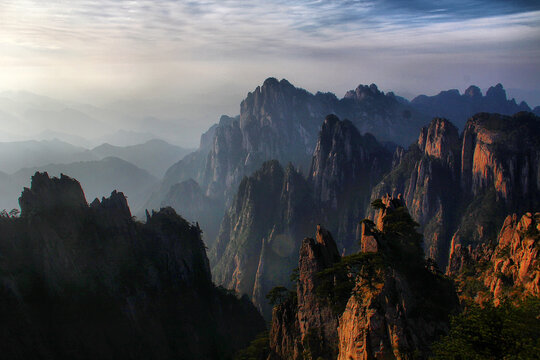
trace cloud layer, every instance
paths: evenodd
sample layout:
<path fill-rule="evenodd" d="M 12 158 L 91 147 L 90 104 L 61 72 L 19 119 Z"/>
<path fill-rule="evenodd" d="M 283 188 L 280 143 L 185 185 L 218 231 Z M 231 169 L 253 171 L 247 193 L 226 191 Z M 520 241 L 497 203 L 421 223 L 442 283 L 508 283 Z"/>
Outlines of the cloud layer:
<path fill-rule="evenodd" d="M 532 1 L 420 1 L 307 0 L 303 1 L 263 0 L 124 1 L 112 0 L 88 1 L 57 1 L 0 0 L 0 89 L 19 88 L 59 95 L 91 96 L 103 100 L 130 97 L 176 98 L 186 113 L 195 112 L 202 96 L 222 110 L 234 110 L 243 94 L 270 76 L 285 77 L 307 89 L 336 91 L 339 95 L 360 83 L 376 82 L 384 88 L 412 93 L 427 92 L 475 83 L 483 87 L 502 81 L 507 87 L 535 90 L 540 79 L 540 3 Z"/>

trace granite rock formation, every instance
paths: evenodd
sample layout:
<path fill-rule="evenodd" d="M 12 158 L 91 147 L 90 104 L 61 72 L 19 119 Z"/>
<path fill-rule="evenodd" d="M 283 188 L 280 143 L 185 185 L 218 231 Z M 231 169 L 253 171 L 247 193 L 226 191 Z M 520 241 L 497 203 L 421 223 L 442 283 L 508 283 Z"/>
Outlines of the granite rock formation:
<path fill-rule="evenodd" d="M 359 85 L 356 90 L 349 91 L 343 99 L 339 99 L 332 93 L 319 93 L 313 94 L 294 86 L 284 79 L 280 81 L 274 78 L 269 78 L 264 81 L 263 85 L 250 92 L 240 105 L 240 115 L 234 118 L 226 116 L 222 117 L 217 127 L 212 127 L 201 139 L 201 146 L 199 150 L 187 156 L 168 170 L 158 191 L 154 193 L 146 205 L 150 209 L 170 200 L 166 196 L 171 186 L 191 178 L 198 182 L 205 195 L 220 202 L 224 208 L 228 208 L 231 204 L 241 180 L 255 171 L 266 161 L 275 159 L 284 164 L 291 162 L 302 171 L 306 172 L 309 168 L 312 155 L 318 139 L 321 120 L 330 113 L 348 119 L 362 132 L 369 131 L 380 139 L 405 144 L 412 140 L 418 128 L 427 122 L 428 118 L 418 113 L 410 106 L 391 93 L 386 94 L 378 90 L 374 84 L 367 86 Z M 211 133 L 213 138 L 209 140 Z"/>
<path fill-rule="evenodd" d="M 443 267 L 447 265 L 451 243 L 474 246 L 484 243 L 496 237 L 496 228 L 501 224 L 508 213 L 520 212 L 540 208 L 540 142 L 540 119 L 530 113 L 520 113 L 510 116 L 482 113 L 470 118 L 462 135 L 458 138 L 457 129 L 445 119 L 434 119 L 429 127 L 422 129 L 418 141 L 403 154 L 399 148 L 394 156 L 393 168 L 373 190 L 371 198 L 376 199 L 388 194 L 395 196 L 401 192 L 412 217 L 420 223 L 424 235 L 426 253 Z M 368 214 L 373 218 L 374 214 L 372 210 Z"/>
<path fill-rule="evenodd" d="M 283 169 L 276 160 L 264 163 L 262 167 L 251 176 L 243 179 L 239 187 L 238 192 L 231 206 L 227 211 L 222 222 L 217 242 L 210 255 L 215 282 L 243 294 L 247 294 L 264 315 L 269 317 L 271 309 L 265 296 L 275 285 L 289 286 L 290 269 L 294 267 L 300 246 L 299 237 L 313 227 L 313 213 L 315 209 L 307 181 L 290 165 Z"/>
<path fill-rule="evenodd" d="M 540 297 L 540 266 L 539 252 L 540 230 L 540 213 L 526 213 L 520 218 L 515 214 L 506 218 L 496 240 L 473 249 L 471 246 L 463 247 L 458 244 L 453 244 L 448 272 L 451 276 L 455 277 L 460 289 L 460 297 L 466 301 L 473 301 L 481 304 L 486 301 L 493 301 L 496 305 L 505 300 L 522 300 L 529 296 Z"/>
<path fill-rule="evenodd" d="M 265 326 L 262 319 L 248 299 L 240 299 L 212 285 L 209 264 L 198 226 L 189 224 L 168 207 L 148 215 L 146 225 L 133 220 L 124 194 L 114 191 L 109 198 L 97 199 L 88 206 L 79 182 L 66 176 L 51 178 L 45 173 L 35 173 L 31 187 L 24 190 L 20 198 L 21 217 L 0 218 L 0 312 L 2 319 L 0 338 L 3 357 L 20 359 L 41 358 L 49 359 L 64 358 L 78 359 L 95 358 L 167 359 L 180 357 L 185 359 L 224 358 L 246 345 Z"/>
<path fill-rule="evenodd" d="M 317 226 L 316 239 L 305 238 L 302 243 L 298 263 L 298 278 L 295 291 L 296 297 L 276 306 L 273 310 L 270 336 L 271 352 L 270 359 L 298 359 L 311 358 L 316 359 L 320 357 L 327 359 L 335 358 L 337 354 L 338 335 L 337 331 L 338 319 L 328 304 L 316 295 L 316 289 L 319 284 L 318 273 L 324 270 L 340 260 L 340 256 L 337 250 L 337 246 L 330 233 L 321 226 Z"/>
<path fill-rule="evenodd" d="M 364 218 L 364 210 L 369 204 L 371 190 L 389 169 L 392 161 L 391 154 L 370 134 L 361 135 L 353 124 L 347 120 L 341 121 L 334 115 L 330 115 L 325 118 L 314 152 L 308 179 L 312 185 L 315 199 L 325 215 L 324 222 L 337 235 L 339 248 L 349 253 L 354 252 L 357 248 L 358 239 L 357 232 L 358 219 Z"/>
<path fill-rule="evenodd" d="M 437 270 L 436 266 L 424 260 L 420 235 L 415 230 L 416 225 L 409 216 L 401 199 L 386 197 L 376 202 L 378 225 L 368 220 L 363 222 L 362 243 L 371 245 L 362 246 L 364 252 L 341 258 L 337 255 L 335 243 L 327 240 L 319 249 L 311 250 L 321 242 L 305 239 L 300 253 L 297 298 L 288 299 L 274 308 L 272 326 L 270 332 L 270 359 L 300 359 L 304 358 L 341 359 L 383 359 L 428 358 L 431 343 L 448 330 L 449 315 L 458 309 L 458 300 L 452 283 Z M 325 296 L 326 292 L 319 292 L 320 286 L 332 286 L 331 294 L 336 294 L 349 284 L 343 307 L 335 307 L 335 298 Z M 312 344 L 324 344 L 324 350 Z M 340 274 L 338 269 L 345 270 L 347 274 Z M 330 282 L 323 283 L 325 277 Z"/>

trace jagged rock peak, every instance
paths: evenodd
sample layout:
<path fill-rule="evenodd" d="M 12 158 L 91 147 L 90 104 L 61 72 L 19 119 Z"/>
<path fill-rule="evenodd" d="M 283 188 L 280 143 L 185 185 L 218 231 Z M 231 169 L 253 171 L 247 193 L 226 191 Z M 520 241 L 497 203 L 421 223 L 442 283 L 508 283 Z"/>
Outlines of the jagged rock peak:
<path fill-rule="evenodd" d="M 349 99 L 353 99 L 356 101 L 361 101 L 367 98 L 371 98 L 375 97 L 384 96 L 384 92 L 381 92 L 375 84 L 368 85 L 364 85 L 360 84 L 355 90 L 350 90 L 346 92 L 344 98 Z"/>
<path fill-rule="evenodd" d="M 122 216 L 125 218 L 131 218 L 131 213 L 130 209 L 128 205 L 127 199 L 122 192 L 117 192 L 115 189 L 111 194 L 109 198 L 102 197 L 101 203 L 97 198 L 89 205 L 93 208 L 97 208 L 102 209 L 107 211 L 111 214 L 113 213 L 117 216 Z"/>
<path fill-rule="evenodd" d="M 375 222 L 376 226 L 379 231 L 384 231 L 384 223 L 383 219 L 388 213 L 393 211 L 398 208 L 404 207 L 406 206 L 405 202 L 402 197 L 401 193 L 395 197 L 388 194 L 384 195 L 380 200 L 380 202 L 376 200 L 372 205 L 378 209 L 378 213 L 375 216 Z"/>
<path fill-rule="evenodd" d="M 57 208 L 69 208 L 86 207 L 87 203 L 83 191 L 79 182 L 63 174 L 59 178 L 55 177 L 50 178 L 47 172 L 36 172 L 32 177 L 30 189 L 25 187 L 19 199 L 19 204 L 21 208 L 21 215 L 24 216 L 34 212 L 39 212 Z"/>
<path fill-rule="evenodd" d="M 498 84 L 489 88 L 486 93 L 486 97 L 495 100 L 502 101 L 506 101 L 507 97 L 506 92 L 501 83 L 498 83 Z"/>
<path fill-rule="evenodd" d="M 476 85 L 471 85 L 465 90 L 464 95 L 465 95 L 471 98 L 478 98 L 482 97 L 482 93 L 479 87 L 475 86 Z"/>
<path fill-rule="evenodd" d="M 455 157 L 454 153 L 458 151 L 460 146 L 460 141 L 457 127 L 456 127 L 448 120 L 441 118 L 434 118 L 428 127 L 422 127 L 418 141 L 418 145 L 421 151 L 422 151 L 427 155 L 442 159 L 448 162 L 453 162 Z"/>

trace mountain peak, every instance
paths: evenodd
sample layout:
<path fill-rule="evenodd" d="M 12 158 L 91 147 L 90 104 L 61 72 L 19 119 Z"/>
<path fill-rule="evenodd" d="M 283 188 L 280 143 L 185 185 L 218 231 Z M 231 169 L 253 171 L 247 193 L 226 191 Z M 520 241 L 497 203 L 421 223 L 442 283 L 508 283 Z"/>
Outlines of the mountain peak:
<path fill-rule="evenodd" d="M 458 129 L 449 121 L 443 118 L 434 118 L 431 122 L 428 127 L 422 128 L 418 141 L 418 145 L 421 151 L 425 152 L 427 155 L 450 161 L 454 158 L 454 153 L 458 151 L 459 147 L 459 136 Z"/>
<path fill-rule="evenodd" d="M 61 207 L 70 208 L 86 207 L 87 203 L 83 191 L 79 182 L 63 174 L 59 178 L 55 177 L 50 178 L 47 172 L 36 172 L 32 177 L 30 188 L 24 188 L 19 201 L 20 206 L 22 211 L 21 215 L 24 216 L 34 212 L 41 212 Z"/>
<path fill-rule="evenodd" d="M 506 91 L 504 89 L 501 83 L 498 83 L 498 84 L 489 88 L 486 93 L 486 97 L 495 100 L 502 101 L 506 101 L 507 99 Z"/>
<path fill-rule="evenodd" d="M 482 97 L 482 93 L 479 87 L 475 86 L 476 85 L 471 85 L 465 90 L 464 95 L 469 97 L 472 98 Z"/>

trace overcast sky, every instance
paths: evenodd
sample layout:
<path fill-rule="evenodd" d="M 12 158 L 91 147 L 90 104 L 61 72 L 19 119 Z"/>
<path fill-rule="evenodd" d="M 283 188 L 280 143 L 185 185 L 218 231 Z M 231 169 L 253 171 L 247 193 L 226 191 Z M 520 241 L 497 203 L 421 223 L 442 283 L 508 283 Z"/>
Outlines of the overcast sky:
<path fill-rule="evenodd" d="M 0 0 L 0 90 L 26 90 L 54 97 L 100 104 L 119 100 L 175 103 L 172 111 L 182 113 L 178 118 L 210 118 L 201 121 L 201 128 L 215 121 L 220 113 L 237 114 L 241 98 L 269 77 L 286 78 L 297 86 L 313 91 L 333 91 L 340 97 L 348 90 L 362 84 L 376 83 L 381 88 L 409 96 L 421 93 L 433 94 L 443 89 L 457 88 L 462 91 L 472 83 L 484 88 L 500 82 L 508 89 L 528 90 L 530 105 L 540 105 L 540 96 L 533 95 L 540 83 L 540 1 L 440 1 L 435 0 L 417 1 L 385 0 L 381 1 L 289 1 L 235 0 L 151 1 L 87 0 L 54 1 Z"/>

